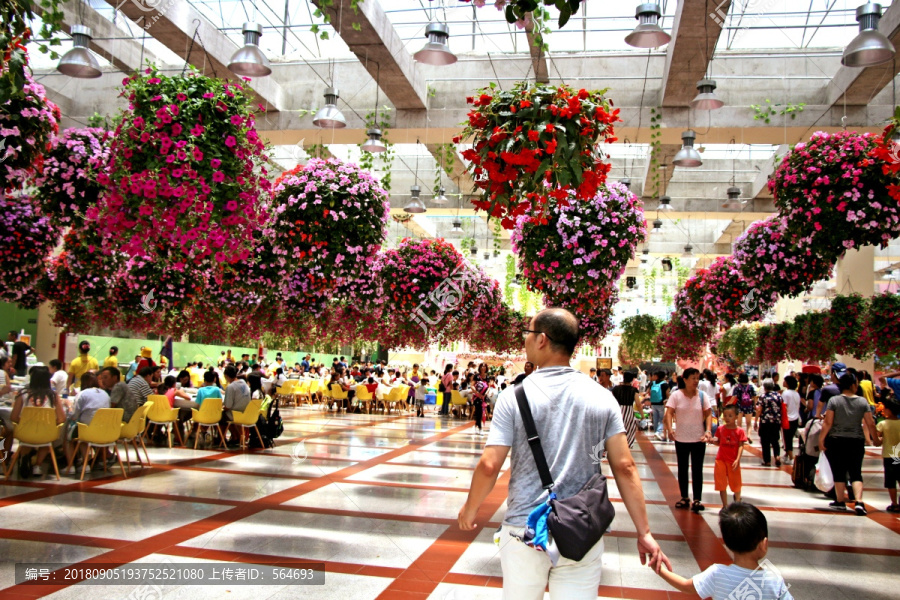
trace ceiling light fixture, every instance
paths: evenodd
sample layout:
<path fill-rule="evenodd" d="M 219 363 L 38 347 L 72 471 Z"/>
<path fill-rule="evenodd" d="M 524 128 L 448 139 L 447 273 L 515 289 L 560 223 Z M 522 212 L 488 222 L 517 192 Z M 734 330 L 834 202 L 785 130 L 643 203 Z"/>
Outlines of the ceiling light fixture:
<path fill-rule="evenodd" d="M 629 177 L 625 177 L 619 180 L 619 182 L 627 188 L 630 189 L 631 184 L 631 180 Z"/>
<path fill-rule="evenodd" d="M 514 278 L 512 282 L 510 283 L 510 287 L 515 288 L 520 288 L 522 284 L 522 278 L 521 274 L 517 274 Z"/>
<path fill-rule="evenodd" d="M 882 8 L 880 4 L 870 2 L 858 7 L 856 13 L 856 19 L 859 24 L 859 33 L 844 50 L 841 61 L 842 65 L 850 67 L 866 67 L 881 64 L 891 60 L 895 54 L 895 48 L 889 39 L 877 30 L 882 14 Z"/>
<path fill-rule="evenodd" d="M 645 3 L 637 6 L 635 17 L 639 22 L 633 31 L 625 37 L 625 42 L 631 46 L 641 48 L 656 48 L 665 44 L 671 41 L 671 36 L 657 24 L 662 15 L 659 4 L 653 3 Z"/>
<path fill-rule="evenodd" d="M 435 204 L 443 205 L 448 203 L 449 201 L 445 194 L 446 190 L 442 185 L 439 189 L 439 194 L 432 199 Z"/>
<path fill-rule="evenodd" d="M 262 26 L 254 22 L 244 22 L 242 29 L 244 40 L 244 46 L 236 51 L 232 56 L 228 69 L 236 75 L 248 77 L 262 77 L 269 76 L 272 72 L 269 60 L 259 46 L 259 41 L 262 34 Z"/>
<path fill-rule="evenodd" d="M 99 78 L 102 74 L 98 61 L 89 49 L 89 45 L 92 38 L 92 31 L 89 27 L 82 25 L 73 25 L 69 31 L 73 39 L 73 47 L 62 56 L 57 65 L 57 70 L 65 75 L 75 78 L 87 79 L 92 78 Z"/>
<path fill-rule="evenodd" d="M 727 199 L 722 205 L 723 208 L 739 208 L 743 205 L 740 200 L 741 193 L 741 189 L 735 186 L 731 186 L 726 190 Z"/>
<path fill-rule="evenodd" d="M 427 209 L 420 198 L 421 188 L 417 184 L 410 187 L 411 198 L 408 204 L 403 208 L 404 212 L 415 214 L 425 213 Z"/>
<path fill-rule="evenodd" d="M 693 256 L 693 246 L 689 243 L 684 247 L 684 251 L 682 254 L 682 258 L 692 258 Z"/>
<path fill-rule="evenodd" d="M 671 272 L 673 269 L 673 264 L 671 259 L 669 258 L 663 258 L 661 262 L 662 268 L 664 272 Z"/>
<path fill-rule="evenodd" d="M 464 233 L 464 230 L 462 228 L 462 224 L 460 220 L 454 220 L 451 232 L 456 233 Z"/>
<path fill-rule="evenodd" d="M 658 218 L 653 221 L 653 232 L 656 233 L 660 232 L 663 225 L 663 222 L 659 219 Z"/>
<path fill-rule="evenodd" d="M 437 66 L 444 66 L 456 63 L 458 59 L 449 48 L 448 40 L 449 38 L 449 27 L 445 23 L 433 22 L 428 24 L 425 30 L 425 36 L 428 40 L 424 47 L 412 56 L 417 62 Z"/>
<path fill-rule="evenodd" d="M 317 112 L 313 121 L 313 124 L 321 128 L 337 129 L 346 127 L 346 121 L 343 115 L 336 105 L 340 96 L 338 90 L 332 87 L 327 87 L 324 96 L 327 104 Z"/>
<path fill-rule="evenodd" d="M 717 86 L 715 80 L 704 78 L 697 83 L 698 95 L 691 101 L 691 107 L 697 110 L 714 110 L 724 107 L 724 102 L 716 96 L 715 91 Z"/>
<path fill-rule="evenodd" d="M 382 141 L 382 131 L 377 128 L 372 128 L 367 131 L 368 140 L 361 146 L 361 150 L 371 153 L 378 153 L 385 152 L 387 149 L 385 145 Z"/>
<path fill-rule="evenodd" d="M 698 167 L 702 165 L 702 160 L 699 153 L 693 146 L 697 134 L 692 130 L 688 129 L 682 133 L 682 139 L 683 143 L 682 147 L 675 156 L 673 160 L 673 164 L 680 167 Z"/>
<path fill-rule="evenodd" d="M 659 202 L 657 210 L 670 211 L 675 209 L 671 204 L 671 199 L 668 195 L 664 195 L 659 198 Z"/>

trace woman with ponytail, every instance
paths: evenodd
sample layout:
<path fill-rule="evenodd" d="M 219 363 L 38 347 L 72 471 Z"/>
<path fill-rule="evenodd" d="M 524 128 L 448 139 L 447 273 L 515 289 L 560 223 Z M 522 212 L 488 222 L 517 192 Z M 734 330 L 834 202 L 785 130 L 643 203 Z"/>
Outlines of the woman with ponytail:
<path fill-rule="evenodd" d="M 699 371 L 694 368 L 687 368 L 678 379 L 678 390 L 671 393 L 666 405 L 665 426 L 668 437 L 675 440 L 678 469 L 678 477 L 681 499 L 674 507 L 682 509 L 689 508 L 696 513 L 704 510 L 702 503 L 703 467 L 706 445 L 711 439 L 711 411 L 716 401 L 698 389 L 699 379 Z M 688 495 L 688 468 L 690 462 L 691 480 L 694 499 L 692 504 Z M 677 421 L 677 428 L 673 430 L 673 420 Z"/>

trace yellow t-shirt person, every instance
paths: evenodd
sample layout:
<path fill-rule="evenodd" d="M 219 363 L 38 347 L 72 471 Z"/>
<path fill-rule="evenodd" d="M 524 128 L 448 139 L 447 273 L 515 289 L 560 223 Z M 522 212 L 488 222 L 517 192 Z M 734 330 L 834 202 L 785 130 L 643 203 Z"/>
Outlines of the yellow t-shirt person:
<path fill-rule="evenodd" d="M 111 367 L 118 368 L 118 355 L 110 355 L 105 359 L 104 364 L 104 368 Z"/>
<path fill-rule="evenodd" d="M 99 370 L 98 361 L 89 355 L 80 355 L 71 361 L 68 372 L 72 379 L 72 386 L 80 386 L 80 380 L 83 374 L 89 371 L 95 371 Z"/>
<path fill-rule="evenodd" d="M 884 459 L 891 459 L 900 462 L 900 420 L 896 419 L 887 419 L 877 423 L 876 428 L 883 438 L 882 449 L 882 455 Z"/>

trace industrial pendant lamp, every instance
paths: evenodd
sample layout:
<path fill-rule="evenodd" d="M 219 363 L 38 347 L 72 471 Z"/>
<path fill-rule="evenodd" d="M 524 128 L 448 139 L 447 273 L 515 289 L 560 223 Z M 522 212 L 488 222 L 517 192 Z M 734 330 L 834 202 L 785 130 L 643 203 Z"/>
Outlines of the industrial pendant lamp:
<path fill-rule="evenodd" d="M 649 253 L 649 249 L 645 247 L 642 251 L 642 253 L 641 262 L 645 264 L 648 262 Z"/>
<path fill-rule="evenodd" d="M 722 205 L 723 208 L 740 208 L 742 204 L 740 200 L 741 189 L 733 185 L 726 190 L 727 199 Z"/>
<path fill-rule="evenodd" d="M 671 204 L 671 197 L 667 195 L 664 195 L 659 198 L 659 202 L 657 210 L 661 210 L 666 211 L 674 210 L 674 208 Z"/>
<path fill-rule="evenodd" d="M 372 128 L 367 131 L 368 140 L 361 146 L 361 150 L 372 153 L 378 153 L 385 152 L 387 148 L 382 141 L 382 131 L 377 128 Z"/>
<path fill-rule="evenodd" d="M 448 25 L 438 22 L 432 22 L 427 25 L 425 32 L 425 36 L 428 40 L 424 47 L 412 56 L 417 62 L 437 66 L 444 66 L 456 63 L 458 58 L 450 51 L 448 43 L 449 35 L 449 29 Z"/>
<path fill-rule="evenodd" d="M 667 258 L 662 259 L 661 263 L 663 271 L 666 272 L 671 272 L 673 269 L 673 264 L 671 259 L 667 257 Z"/>
<path fill-rule="evenodd" d="M 521 274 L 516 274 L 512 282 L 510 283 L 510 287 L 515 288 L 520 288 L 522 284 L 522 279 Z"/>
<path fill-rule="evenodd" d="M 697 110 L 714 110 L 724 107 L 724 102 L 716 96 L 715 91 L 717 86 L 715 81 L 711 79 L 702 79 L 697 84 L 698 95 L 691 101 L 691 107 Z"/>
<path fill-rule="evenodd" d="M 410 187 L 411 194 L 411 198 L 408 204 L 403 208 L 404 212 L 416 214 L 425 213 L 427 209 L 420 198 L 421 188 L 417 184 Z"/>
<path fill-rule="evenodd" d="M 645 3 L 637 6 L 636 11 L 636 18 L 639 22 L 633 31 L 625 37 L 625 42 L 631 46 L 641 48 L 655 48 L 666 44 L 671 40 L 671 36 L 659 27 L 658 21 L 662 14 L 659 4 L 653 3 Z"/>
<path fill-rule="evenodd" d="M 325 97 L 326 105 L 317 112 L 313 121 L 313 124 L 321 128 L 337 129 L 346 127 L 346 121 L 343 115 L 336 105 L 339 95 L 338 90 L 329 86 L 325 91 Z"/>
<path fill-rule="evenodd" d="M 693 246 L 689 243 L 684 247 L 684 251 L 682 255 L 682 258 L 692 258 L 693 256 Z"/>
<path fill-rule="evenodd" d="M 456 218 L 453 222 L 453 226 L 452 227 L 451 232 L 456 233 L 463 233 L 464 231 L 462 228 L 462 224 L 460 220 Z"/>
<path fill-rule="evenodd" d="M 663 225 L 663 222 L 658 218 L 653 221 L 653 232 L 656 233 L 660 232 Z"/>
<path fill-rule="evenodd" d="M 65 75 L 76 78 L 99 78 L 102 74 L 98 61 L 89 49 L 89 45 L 92 38 L 92 29 L 83 25 L 73 25 L 70 31 L 73 41 L 73 47 L 62 56 L 57 65 L 57 70 Z"/>
<path fill-rule="evenodd" d="M 683 142 L 682 148 L 677 153 L 672 161 L 674 165 L 681 167 L 698 167 L 702 165 L 702 160 L 698 151 L 693 146 L 696 135 L 694 131 L 689 129 L 683 132 L 681 137 Z"/>
<path fill-rule="evenodd" d="M 844 50 L 841 61 L 842 65 L 850 67 L 865 67 L 877 65 L 891 60 L 895 53 L 895 48 L 888 38 L 878 31 L 882 8 L 880 4 L 870 2 L 858 7 L 856 14 L 856 19 L 859 24 L 859 33 Z"/>
<path fill-rule="evenodd" d="M 438 195 L 433 198 L 433 203 L 440 205 L 446 205 L 449 201 L 445 194 L 446 190 L 442 185 L 439 189 Z"/>
<path fill-rule="evenodd" d="M 631 181 L 630 177 L 625 177 L 619 180 L 619 182 L 627 188 L 630 189 Z"/>
<path fill-rule="evenodd" d="M 262 34 L 262 26 L 254 22 L 244 22 L 242 29 L 245 45 L 234 53 L 228 66 L 229 70 L 239 76 L 252 77 L 262 77 L 269 76 L 272 72 L 269 60 L 259 46 L 259 41 Z"/>

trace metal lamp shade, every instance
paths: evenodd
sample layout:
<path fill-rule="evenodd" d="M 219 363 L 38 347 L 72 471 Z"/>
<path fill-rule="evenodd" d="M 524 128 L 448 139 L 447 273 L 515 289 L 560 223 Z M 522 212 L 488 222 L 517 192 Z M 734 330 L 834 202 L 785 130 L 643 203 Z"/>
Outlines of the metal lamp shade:
<path fill-rule="evenodd" d="M 693 247 L 689 244 L 684 247 L 684 251 L 682 255 L 682 258 L 689 258 L 693 257 L 693 251 L 692 253 Z"/>
<path fill-rule="evenodd" d="M 433 198 L 433 203 L 440 205 L 446 205 L 449 201 L 445 194 L 445 188 L 440 186 L 438 195 Z"/>
<path fill-rule="evenodd" d="M 456 233 L 462 233 L 464 232 L 461 226 L 462 225 L 461 221 L 457 220 L 454 220 L 451 232 Z"/>
<path fill-rule="evenodd" d="M 674 210 L 674 208 L 671 204 L 671 199 L 668 195 L 664 195 L 659 198 L 659 202 L 657 210 L 661 210 L 666 211 Z"/>
<path fill-rule="evenodd" d="M 631 46 L 641 48 L 655 48 L 664 45 L 671 41 L 671 36 L 659 27 L 658 21 L 661 16 L 661 10 L 659 5 L 654 3 L 645 3 L 638 6 L 636 10 L 636 18 L 639 22 L 633 31 L 625 37 L 625 42 Z"/>
<path fill-rule="evenodd" d="M 618 181 L 627 188 L 630 189 L 631 183 L 631 179 L 627 177 L 622 178 Z"/>
<path fill-rule="evenodd" d="M 709 79 L 704 79 L 699 81 L 697 85 L 698 95 L 692 100 L 691 104 L 692 108 L 699 110 L 714 110 L 724 107 L 724 102 L 716 96 L 715 91 L 716 87 L 716 81 Z"/>
<path fill-rule="evenodd" d="M 420 198 L 421 189 L 418 185 L 411 186 L 411 194 L 412 196 L 408 204 L 403 208 L 404 212 L 415 214 L 425 213 L 427 209 Z"/>
<path fill-rule="evenodd" d="M 878 26 L 881 16 L 881 5 L 874 3 L 867 3 L 857 8 L 857 20 L 859 24 L 859 33 L 844 50 L 841 62 L 844 66 L 853 67 L 866 67 L 881 64 L 889 61 L 894 57 L 895 48 L 888 38 L 878 31 Z"/>
<path fill-rule="evenodd" d="M 686 130 L 682 135 L 683 144 L 682 147 L 675 156 L 673 160 L 673 164 L 680 167 L 698 167 L 702 165 L 702 160 L 699 153 L 693 146 L 696 135 L 692 130 Z"/>
<path fill-rule="evenodd" d="M 472 257 L 476 257 L 478 252 L 478 250 L 477 248 L 473 246 L 470 250 L 470 253 Z"/>
<path fill-rule="evenodd" d="M 741 193 L 741 189 L 735 186 L 732 186 L 727 189 L 726 196 L 727 194 L 727 199 L 722 205 L 723 208 L 739 208 L 741 205 L 740 197 Z"/>
<path fill-rule="evenodd" d="M 424 47 L 412 56 L 417 62 L 437 66 L 446 66 L 457 62 L 457 57 L 450 51 L 448 43 L 449 35 L 449 27 L 443 23 L 429 23 L 425 31 L 425 35 L 428 40 Z"/>
<path fill-rule="evenodd" d="M 653 232 L 659 232 L 663 226 L 663 222 L 659 219 L 655 219 L 653 222 Z"/>
<path fill-rule="evenodd" d="M 243 25 L 244 45 L 234 53 L 228 66 L 229 70 L 237 75 L 247 77 L 264 77 L 270 75 L 272 71 L 269 60 L 259 46 L 259 42 L 262 32 L 262 28 L 259 24 L 246 21 Z"/>
<path fill-rule="evenodd" d="M 346 127 L 346 121 L 343 115 L 336 105 L 339 95 L 338 90 L 331 88 L 326 88 L 325 95 L 326 105 L 317 112 L 313 121 L 313 124 L 321 128 L 327 128 L 334 129 Z"/>
<path fill-rule="evenodd" d="M 372 153 L 379 153 L 384 152 L 388 149 L 381 140 L 382 136 L 382 130 L 375 128 L 367 130 L 367 134 L 368 138 L 361 148 L 364 151 Z"/>
<path fill-rule="evenodd" d="M 73 47 L 60 58 L 57 67 L 57 71 L 74 78 L 99 78 L 102 74 L 98 61 L 89 49 L 89 45 L 92 38 L 92 32 L 90 28 L 80 25 L 75 25 L 71 27 L 70 33 L 73 39 Z"/>

